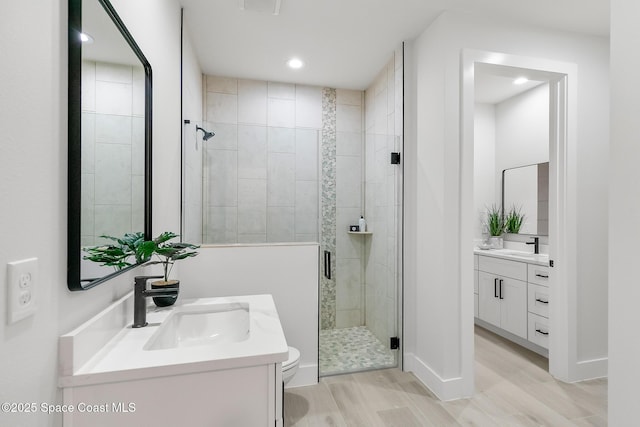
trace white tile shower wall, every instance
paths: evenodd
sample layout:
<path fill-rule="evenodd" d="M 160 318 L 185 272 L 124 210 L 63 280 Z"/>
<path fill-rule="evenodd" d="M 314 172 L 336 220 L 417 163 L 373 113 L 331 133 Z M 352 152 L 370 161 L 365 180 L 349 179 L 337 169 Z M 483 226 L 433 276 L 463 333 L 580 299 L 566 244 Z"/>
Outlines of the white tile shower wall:
<path fill-rule="evenodd" d="M 82 114 L 82 201 L 83 220 L 81 226 L 81 245 L 93 245 L 102 243 L 101 234 L 119 236 L 127 232 L 142 231 L 144 222 L 143 200 L 144 196 L 144 72 L 142 68 L 101 62 L 83 61 L 82 86 L 83 93 Z"/>
<path fill-rule="evenodd" d="M 398 228 L 400 202 L 399 193 L 401 179 L 398 167 L 390 164 L 390 152 L 401 152 L 403 106 L 402 95 L 402 51 L 400 47 L 365 93 L 365 103 L 367 111 L 365 117 L 366 130 L 365 147 L 365 182 L 366 186 L 365 207 L 372 236 L 368 238 L 365 249 L 365 281 L 366 324 L 376 337 L 384 343 L 397 332 L 396 322 L 398 259 Z"/>
<path fill-rule="evenodd" d="M 206 142 L 204 165 L 204 186 L 203 243 L 252 243 L 306 241 L 318 241 L 319 196 L 318 192 L 319 132 L 322 126 L 322 88 L 309 86 L 211 76 L 206 76 L 205 105 L 206 129 L 215 131 L 216 136 Z"/>
<path fill-rule="evenodd" d="M 365 214 L 363 207 L 364 182 L 363 169 L 363 135 L 364 93 L 360 91 L 337 89 L 336 97 L 336 223 L 336 328 L 342 328 L 364 325 L 365 320 L 364 287 L 364 274 L 363 253 L 365 236 L 348 234 L 348 225 L 357 224 L 360 216 Z"/>

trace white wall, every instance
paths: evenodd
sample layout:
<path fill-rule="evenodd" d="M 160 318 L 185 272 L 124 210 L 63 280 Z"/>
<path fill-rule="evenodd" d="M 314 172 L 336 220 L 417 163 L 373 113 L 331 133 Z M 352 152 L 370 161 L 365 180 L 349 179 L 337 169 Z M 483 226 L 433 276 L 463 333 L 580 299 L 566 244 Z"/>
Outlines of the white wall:
<path fill-rule="evenodd" d="M 637 48 L 637 41 L 640 36 L 640 29 L 637 24 L 637 18 L 640 14 L 640 3 L 632 0 L 611 0 L 611 129 L 609 189 L 610 193 L 609 204 L 610 213 L 609 220 L 609 370 L 608 421 L 610 426 L 625 426 L 637 417 L 637 388 L 640 381 L 640 344 L 637 327 L 640 322 L 640 313 L 637 303 L 640 299 L 637 266 L 640 255 L 640 221 L 640 193 L 637 189 L 640 178 L 640 146 L 637 141 L 640 137 L 640 122 L 636 117 L 640 107 L 640 90 L 637 84 L 637 71 L 640 66 L 640 53 Z"/>
<path fill-rule="evenodd" d="M 203 133 L 196 130 L 196 125 L 202 125 L 203 113 L 203 80 L 201 71 L 187 31 L 185 31 L 183 37 L 183 120 L 190 120 L 189 124 L 183 124 L 183 168 L 182 207 L 183 211 L 181 232 L 183 241 L 196 243 L 202 241 L 202 152 L 204 148 L 202 139 Z"/>
<path fill-rule="evenodd" d="M 497 181 L 496 186 L 497 194 L 500 194 L 500 176 L 503 169 L 510 168 L 549 161 L 549 84 L 544 84 L 497 104 L 496 105 L 496 171 Z"/>
<path fill-rule="evenodd" d="M 66 253 L 67 113 L 67 1 L 35 0 L 26 4 L 4 3 L 0 15 L 0 46 L 4 66 L 0 68 L 0 193 L 3 199 L 21 207 L 0 210 L 0 223 L 4 225 L 0 248 L 0 266 L 13 261 L 35 256 L 39 258 L 38 311 L 34 316 L 12 325 L 6 325 L 5 303 L 0 304 L 0 401 L 56 403 L 62 401 L 57 385 L 57 336 L 81 324 L 128 290 L 135 272 L 88 291 L 71 293 L 66 286 Z M 154 190 L 155 230 L 177 230 L 179 225 L 179 162 L 174 162 L 179 156 L 180 123 L 179 118 L 179 5 L 172 0 L 127 2 L 113 1 L 117 8 L 123 8 L 122 17 L 152 64 L 154 75 L 154 160 L 158 183 Z M 0 425 L 41 426 L 59 426 L 62 417 L 43 414 L 0 414 Z M 6 272 L 0 273 L 0 294 L 6 295 Z"/>
<path fill-rule="evenodd" d="M 288 344 L 298 349 L 301 354 L 299 371 L 289 385 L 294 386 L 317 384 L 318 360 L 318 305 L 319 253 L 318 244 L 312 243 L 292 244 L 216 246 L 202 247 L 198 256 L 183 261 L 180 275 L 181 285 L 180 298 L 191 298 L 236 295 L 269 294 L 273 296 Z"/>
<path fill-rule="evenodd" d="M 468 226 L 461 223 L 460 208 L 460 53 L 463 47 L 577 63 L 579 72 L 578 89 L 580 100 L 577 115 L 577 155 L 580 165 L 576 172 L 577 182 L 569 183 L 576 186 L 579 217 L 572 220 L 577 228 L 578 242 L 571 242 L 570 250 L 576 252 L 577 268 L 573 273 L 579 284 L 576 318 L 572 324 L 575 328 L 577 346 L 572 368 L 578 372 L 592 361 L 600 368 L 599 359 L 607 356 L 606 335 L 607 312 L 606 301 L 607 250 L 606 233 L 601 224 L 606 221 L 607 211 L 603 203 L 590 203 L 594 200 L 607 198 L 606 184 L 602 178 L 608 169 L 601 159 L 606 158 L 608 123 L 607 62 L 608 58 L 607 39 L 583 36 L 447 13 L 438 18 L 413 44 L 414 79 L 408 92 L 416 91 L 415 109 L 409 115 L 417 138 L 406 142 L 416 154 L 415 165 L 407 168 L 406 186 L 407 208 L 417 209 L 415 213 L 406 215 L 407 251 L 416 250 L 416 258 L 405 261 L 405 292 L 415 297 L 415 303 L 406 304 L 405 324 L 415 324 L 415 331 L 406 337 L 411 353 L 406 355 L 406 363 L 438 394 L 446 399 L 473 394 L 472 367 L 474 350 L 468 347 L 472 339 L 472 300 L 470 283 L 461 283 L 462 268 L 471 270 L 472 256 L 463 256 L 459 241 L 460 230 Z M 581 242 L 588 237 L 591 244 Z M 468 242 L 469 252 L 473 242 Z"/>

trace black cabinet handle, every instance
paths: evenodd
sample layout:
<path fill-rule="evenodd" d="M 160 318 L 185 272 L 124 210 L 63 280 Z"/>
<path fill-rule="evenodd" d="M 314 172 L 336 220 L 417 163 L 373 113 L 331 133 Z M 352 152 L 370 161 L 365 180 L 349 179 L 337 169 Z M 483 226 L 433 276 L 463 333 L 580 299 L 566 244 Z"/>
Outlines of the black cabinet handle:
<path fill-rule="evenodd" d="M 548 275 L 544 275 L 536 273 L 535 276 L 538 277 L 542 278 L 546 278 L 550 277 Z"/>
<path fill-rule="evenodd" d="M 494 298 L 498 298 L 497 288 L 497 284 L 498 278 L 494 278 Z"/>
<path fill-rule="evenodd" d="M 538 298 L 536 298 L 536 301 L 544 304 L 548 304 L 549 302 L 545 300 L 542 300 Z"/>
<path fill-rule="evenodd" d="M 331 255 L 330 251 L 329 251 L 324 250 L 324 274 L 327 279 L 331 280 Z"/>
<path fill-rule="evenodd" d="M 539 329 L 536 329 L 535 332 L 546 336 L 550 334 L 547 332 L 545 332 Z"/>
<path fill-rule="evenodd" d="M 502 291 L 503 279 L 500 279 L 499 282 L 499 299 L 504 299 L 502 295 Z"/>

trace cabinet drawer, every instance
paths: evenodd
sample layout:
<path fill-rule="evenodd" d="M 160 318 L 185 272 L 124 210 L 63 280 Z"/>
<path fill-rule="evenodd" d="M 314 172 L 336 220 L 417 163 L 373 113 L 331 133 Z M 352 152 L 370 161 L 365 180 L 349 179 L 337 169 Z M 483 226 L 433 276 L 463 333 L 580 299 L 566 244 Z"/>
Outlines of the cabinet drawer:
<path fill-rule="evenodd" d="M 500 276 L 508 277 L 523 281 L 527 281 L 527 264 L 522 262 L 512 261 L 496 258 L 485 256 L 479 256 L 479 270 Z"/>
<path fill-rule="evenodd" d="M 528 264 L 528 282 L 538 284 L 536 285 L 548 286 L 549 276 L 549 266 L 541 266 L 533 264 Z"/>
<path fill-rule="evenodd" d="M 549 292 L 547 287 L 529 283 L 528 286 L 528 311 L 544 317 L 548 318 Z"/>
<path fill-rule="evenodd" d="M 548 319 L 544 317 L 531 313 L 528 313 L 528 340 L 544 348 L 548 349 L 548 333 L 549 335 Z"/>

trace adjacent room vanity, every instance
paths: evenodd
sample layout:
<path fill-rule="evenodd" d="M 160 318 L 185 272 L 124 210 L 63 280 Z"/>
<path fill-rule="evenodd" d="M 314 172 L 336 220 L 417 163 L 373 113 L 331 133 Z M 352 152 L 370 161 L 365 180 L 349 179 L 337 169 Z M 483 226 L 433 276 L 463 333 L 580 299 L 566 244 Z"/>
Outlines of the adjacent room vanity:
<path fill-rule="evenodd" d="M 549 292 L 548 293 L 549 278 L 548 255 L 506 250 L 475 250 L 474 261 L 475 323 L 540 354 L 548 357 L 548 337 L 549 333 L 548 316 Z"/>

